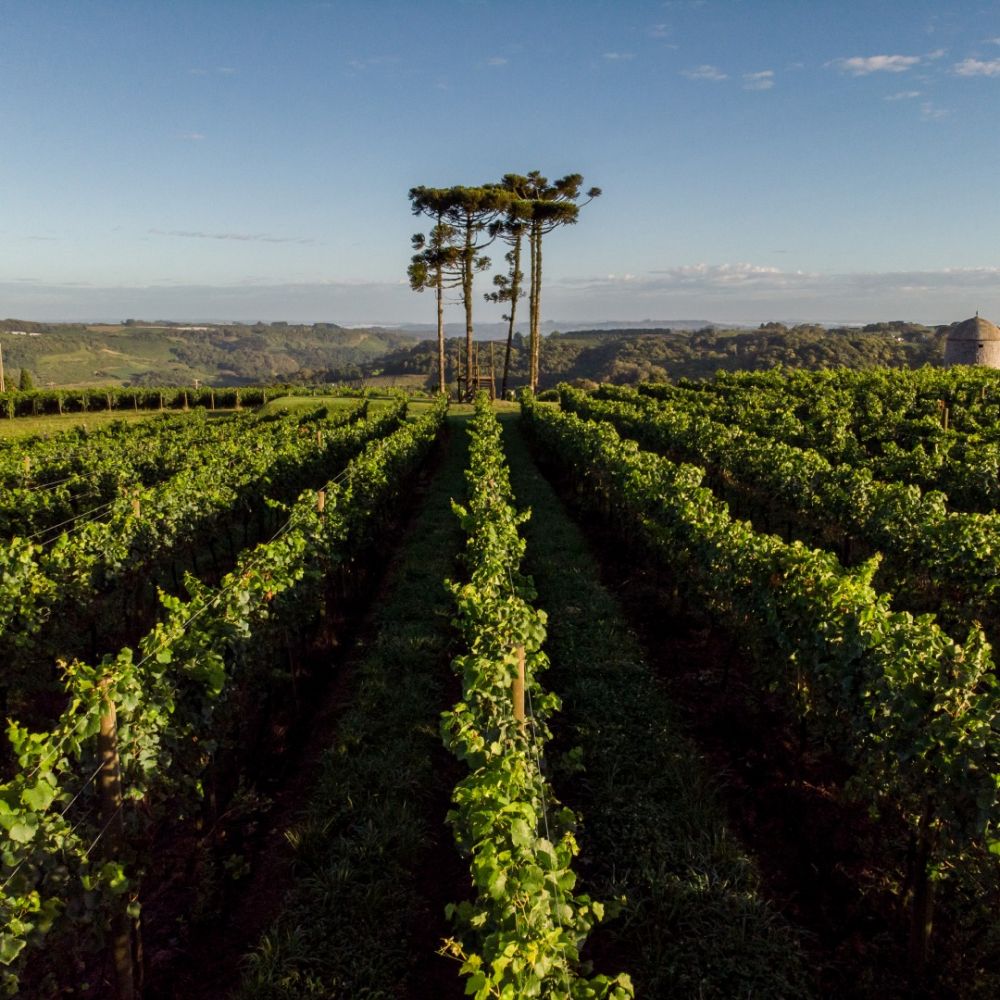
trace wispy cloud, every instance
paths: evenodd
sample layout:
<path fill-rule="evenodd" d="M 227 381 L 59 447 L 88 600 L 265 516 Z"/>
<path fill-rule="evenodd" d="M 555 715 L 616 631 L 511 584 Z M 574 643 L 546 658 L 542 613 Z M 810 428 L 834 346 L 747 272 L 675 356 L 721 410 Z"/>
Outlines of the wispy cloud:
<path fill-rule="evenodd" d="M 956 75 L 964 77 L 984 76 L 993 77 L 1000 76 L 1000 59 L 982 60 L 970 57 L 954 65 L 953 70 Z"/>
<path fill-rule="evenodd" d="M 177 137 L 182 140 L 193 141 L 198 141 L 203 140 L 206 136 L 202 133 L 193 131 L 191 132 L 179 133 Z"/>
<path fill-rule="evenodd" d="M 665 38 L 669 36 L 671 32 L 668 24 L 664 23 L 658 23 L 650 26 L 647 32 L 648 36 L 654 38 Z"/>
<path fill-rule="evenodd" d="M 728 75 L 718 68 L 709 64 L 704 64 L 693 69 L 682 70 L 680 74 L 692 80 L 702 80 L 716 82 L 728 79 Z"/>
<path fill-rule="evenodd" d="M 941 107 L 929 101 L 926 101 L 921 104 L 920 109 L 922 119 L 929 121 L 935 121 L 940 120 L 946 117 L 950 114 L 949 110 Z"/>
<path fill-rule="evenodd" d="M 568 286 L 596 292 L 627 286 L 631 294 L 666 295 L 702 294 L 712 297 L 744 296 L 748 299 L 800 295 L 824 296 L 847 293 L 853 295 L 935 293 L 960 290 L 986 289 L 995 292 L 1000 276 L 1000 267 L 988 267 L 915 271 L 825 273 L 800 270 L 784 270 L 771 266 L 743 262 L 718 264 L 700 263 L 647 272 L 643 275 L 613 275 L 562 282 Z"/>
<path fill-rule="evenodd" d="M 917 90 L 910 90 L 908 91 L 901 91 L 883 97 L 883 100 L 892 102 L 915 99 L 920 96 L 922 92 Z"/>
<path fill-rule="evenodd" d="M 379 55 L 376 56 L 352 59 L 348 61 L 348 66 L 355 70 L 362 71 L 372 68 L 394 65 L 400 62 L 399 57 L 394 55 Z"/>
<path fill-rule="evenodd" d="M 762 91 L 771 89 L 775 83 L 773 70 L 766 70 L 758 72 L 743 74 L 743 89 L 751 91 Z"/>
<path fill-rule="evenodd" d="M 220 66 L 212 69 L 201 67 L 196 67 L 189 70 L 189 75 L 204 76 L 215 74 L 220 75 L 234 75 L 238 72 L 236 68 L 228 66 Z"/>
<path fill-rule="evenodd" d="M 486 64 L 491 67 L 502 67 L 507 65 L 509 61 L 506 57 L 494 56 L 487 59 Z"/>
<path fill-rule="evenodd" d="M 240 233 L 228 232 L 216 233 L 200 231 L 176 230 L 166 231 L 158 229 L 149 229 L 148 232 L 153 235 L 172 237 L 217 240 L 226 240 L 242 242 L 287 243 L 302 245 L 317 245 L 317 241 L 311 238 L 289 237 L 274 236 L 266 233 Z"/>
<path fill-rule="evenodd" d="M 938 48 L 926 54 L 925 58 L 931 61 L 935 61 L 940 59 L 947 55 L 947 49 L 942 48 Z"/>
<path fill-rule="evenodd" d="M 866 57 L 858 56 L 834 60 L 826 65 L 837 67 L 843 72 L 856 76 L 868 75 L 877 72 L 902 73 L 921 63 L 921 57 L 917 56 L 895 55 L 875 55 Z"/>
<path fill-rule="evenodd" d="M 623 52 L 612 51 L 603 53 L 602 58 L 608 61 L 628 61 L 635 58 L 634 53 L 628 52 Z"/>

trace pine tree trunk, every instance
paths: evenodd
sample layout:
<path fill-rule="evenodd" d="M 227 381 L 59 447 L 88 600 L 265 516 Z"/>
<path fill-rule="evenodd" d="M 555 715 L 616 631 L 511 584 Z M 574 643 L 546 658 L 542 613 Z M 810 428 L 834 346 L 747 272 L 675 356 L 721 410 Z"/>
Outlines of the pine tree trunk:
<path fill-rule="evenodd" d="M 515 322 L 517 302 L 520 290 L 520 267 L 522 244 L 522 237 L 518 234 L 514 247 L 509 322 L 500 398 L 506 399 L 507 386 L 512 348 L 512 340 L 515 326 Z"/>
<path fill-rule="evenodd" d="M 437 277 L 436 289 L 437 309 L 437 328 L 438 360 L 439 392 L 445 393 L 447 389 L 446 384 L 445 351 L 445 345 L 443 315 L 443 289 L 442 285 L 443 277 L 439 267 Z"/>
<path fill-rule="evenodd" d="M 474 253 L 472 224 L 470 219 L 466 227 L 466 244 L 463 271 L 463 297 L 465 310 L 466 328 L 466 377 L 465 388 L 467 398 L 471 400 L 474 395 L 472 380 L 473 373 L 472 362 L 473 329 L 472 310 L 473 260 Z"/>
<path fill-rule="evenodd" d="M 533 264 L 533 274 L 534 294 L 531 309 L 531 342 L 530 383 L 532 392 L 537 393 L 539 378 L 540 333 L 540 294 L 542 279 L 542 233 L 540 228 L 533 236 L 534 241 Z"/>

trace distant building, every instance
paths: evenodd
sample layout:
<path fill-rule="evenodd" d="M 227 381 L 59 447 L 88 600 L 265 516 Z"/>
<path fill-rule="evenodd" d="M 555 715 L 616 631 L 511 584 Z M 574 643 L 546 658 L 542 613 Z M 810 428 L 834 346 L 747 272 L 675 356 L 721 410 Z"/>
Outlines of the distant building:
<path fill-rule="evenodd" d="M 963 321 L 955 325 L 948 334 L 945 349 L 944 360 L 945 366 L 960 365 L 979 365 L 1000 369 L 1000 329 L 989 321 L 981 317 L 977 313 L 975 317 Z"/>

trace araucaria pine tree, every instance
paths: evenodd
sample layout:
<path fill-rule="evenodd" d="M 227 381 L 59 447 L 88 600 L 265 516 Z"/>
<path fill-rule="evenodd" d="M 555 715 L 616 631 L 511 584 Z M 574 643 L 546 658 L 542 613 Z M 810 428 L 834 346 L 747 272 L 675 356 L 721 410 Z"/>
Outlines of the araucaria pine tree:
<path fill-rule="evenodd" d="M 440 392 L 447 392 L 443 306 L 444 289 L 462 285 L 464 272 L 461 253 L 457 244 L 458 232 L 444 220 L 449 203 L 449 189 L 412 188 L 409 194 L 414 214 L 424 214 L 435 221 L 428 236 L 419 233 L 412 236 L 411 243 L 415 253 L 407 270 L 411 288 L 417 292 L 433 287 L 436 294 L 437 320 L 438 383 Z"/>
<path fill-rule="evenodd" d="M 474 391 L 473 378 L 473 287 L 475 274 L 490 267 L 490 259 L 481 252 L 496 239 L 496 222 L 502 215 L 510 196 L 497 184 L 476 187 L 458 186 L 443 188 L 416 187 L 411 189 L 409 195 L 413 212 L 434 217 L 454 230 L 453 237 L 459 256 L 461 297 L 465 312 L 466 344 L 465 394 L 470 399 Z"/>
<path fill-rule="evenodd" d="M 593 187 L 586 192 L 586 201 L 579 202 L 583 180 L 581 174 L 569 174 L 551 184 L 537 171 L 532 171 L 523 179 L 524 183 L 515 194 L 530 203 L 528 229 L 530 255 L 529 308 L 529 337 L 530 349 L 529 384 L 532 391 L 537 391 L 539 375 L 540 333 L 540 300 L 542 280 L 542 246 L 544 236 L 561 226 L 577 223 L 580 208 L 601 194 L 601 188 Z"/>

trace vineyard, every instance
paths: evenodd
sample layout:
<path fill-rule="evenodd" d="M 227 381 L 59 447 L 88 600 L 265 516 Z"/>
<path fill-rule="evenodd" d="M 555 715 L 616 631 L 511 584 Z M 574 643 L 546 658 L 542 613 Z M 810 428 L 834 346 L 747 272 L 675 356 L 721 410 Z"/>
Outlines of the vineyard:
<path fill-rule="evenodd" d="M 1000 639 L 1000 377 L 984 369 L 723 373 L 713 380 L 560 391 L 557 404 L 525 396 L 518 408 L 360 398 L 260 412 L 250 389 L 234 412 L 179 409 L 96 429 L 0 442 L 0 690 L 8 737 L 0 751 L 0 973 L 6 996 L 315 998 L 326 997 L 624 998 L 995 997 L 1000 990 L 1000 693 L 992 649 Z"/>

